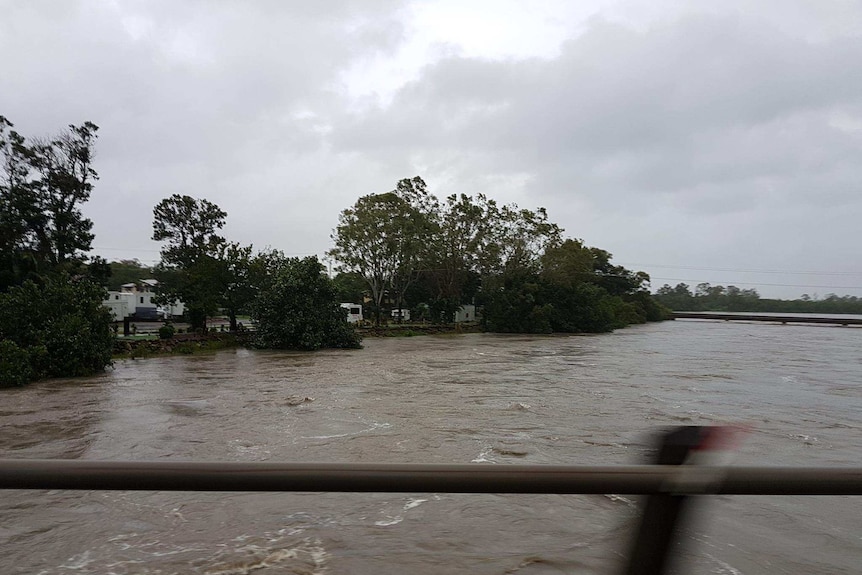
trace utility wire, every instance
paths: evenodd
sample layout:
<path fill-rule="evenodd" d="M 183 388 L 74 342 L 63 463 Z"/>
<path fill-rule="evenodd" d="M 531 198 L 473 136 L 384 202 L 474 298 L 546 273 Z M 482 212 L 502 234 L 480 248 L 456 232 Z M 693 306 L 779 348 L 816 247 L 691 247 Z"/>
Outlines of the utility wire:
<path fill-rule="evenodd" d="M 127 248 L 118 248 L 98 246 L 91 246 L 91 250 L 121 251 L 126 252 L 126 251 L 135 252 L 160 253 L 158 249 Z"/>
<path fill-rule="evenodd" d="M 758 286 L 781 287 L 795 287 L 806 288 L 831 289 L 862 290 L 862 286 L 838 286 L 820 285 L 798 284 L 781 284 L 773 283 L 751 282 L 723 282 L 728 285 L 749 285 Z M 657 277 L 650 276 L 653 280 L 676 281 L 696 283 L 711 283 L 704 280 L 698 280 L 687 278 L 679 278 Z"/>
<path fill-rule="evenodd" d="M 858 272 L 850 272 L 846 271 L 840 272 L 808 271 L 801 271 L 779 270 L 723 268 L 702 267 L 649 264 L 620 263 L 619 265 L 645 268 L 645 267 L 669 269 L 675 269 L 699 271 L 719 271 L 749 273 L 782 274 L 797 275 L 819 275 L 842 276 L 862 276 L 862 271 Z"/>

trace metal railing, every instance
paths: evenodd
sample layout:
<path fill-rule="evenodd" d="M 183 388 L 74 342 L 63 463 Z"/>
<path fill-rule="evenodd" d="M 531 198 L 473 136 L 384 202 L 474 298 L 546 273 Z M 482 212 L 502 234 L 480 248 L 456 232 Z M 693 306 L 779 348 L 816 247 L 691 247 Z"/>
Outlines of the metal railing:
<path fill-rule="evenodd" d="M 616 466 L 378 464 L 193 462 L 167 461 L 136 462 L 72 460 L 0 459 L 0 489 L 33 489 L 262 492 L 412 492 L 523 494 L 647 494 L 638 530 L 630 547 L 625 575 L 657 575 L 664 572 L 678 526 L 694 495 L 862 495 L 862 468 L 744 467 L 719 467 L 683 465 L 692 449 L 697 449 L 711 428 L 681 427 L 664 434 L 659 446 L 658 465 Z"/>
<path fill-rule="evenodd" d="M 0 489 L 52 489 L 251 492 L 259 491 L 350 492 L 407 492 L 561 494 L 661 494 L 684 495 L 707 494 L 743 495 L 862 495 L 862 468 L 731 467 L 647 465 L 627 466 L 486 465 L 287 463 L 49 460 L 3 459 L 0 463 Z"/>

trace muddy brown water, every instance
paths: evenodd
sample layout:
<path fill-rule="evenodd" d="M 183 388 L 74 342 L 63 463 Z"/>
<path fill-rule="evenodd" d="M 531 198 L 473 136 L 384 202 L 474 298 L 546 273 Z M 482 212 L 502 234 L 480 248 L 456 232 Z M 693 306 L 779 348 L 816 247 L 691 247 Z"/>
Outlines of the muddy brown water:
<path fill-rule="evenodd" d="M 50 381 L 0 392 L 0 457 L 124 460 L 289 461 L 520 464 L 629 464 L 646 462 L 651 450 L 651 432 L 668 425 L 741 423 L 752 426 L 733 463 L 755 465 L 862 466 L 862 328 L 678 321 L 630 328 L 608 335 L 537 337 L 478 334 L 365 340 L 365 350 L 306 353 L 230 350 L 211 355 L 128 360 L 96 378 Z M 262 493 L 249 494 L 70 491 L 0 491 L 0 572 L 20 574 L 318 574 L 475 573 L 486 574 L 617 573 L 636 516 L 635 499 L 625 495 L 588 496 L 522 495 Z M 862 573 L 862 497 L 718 497 L 704 500 L 699 518 L 685 529 L 676 572 L 714 574 Z"/>

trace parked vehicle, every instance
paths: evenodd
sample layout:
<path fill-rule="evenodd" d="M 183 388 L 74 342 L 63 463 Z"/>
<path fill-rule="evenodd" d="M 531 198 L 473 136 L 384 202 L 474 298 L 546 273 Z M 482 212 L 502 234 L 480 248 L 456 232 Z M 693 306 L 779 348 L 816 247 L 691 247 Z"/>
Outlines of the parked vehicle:
<path fill-rule="evenodd" d="M 348 323 L 359 323 L 363 321 L 363 314 L 362 305 L 358 304 L 348 303 L 340 303 L 341 307 L 347 309 L 348 311 L 347 319 Z"/>

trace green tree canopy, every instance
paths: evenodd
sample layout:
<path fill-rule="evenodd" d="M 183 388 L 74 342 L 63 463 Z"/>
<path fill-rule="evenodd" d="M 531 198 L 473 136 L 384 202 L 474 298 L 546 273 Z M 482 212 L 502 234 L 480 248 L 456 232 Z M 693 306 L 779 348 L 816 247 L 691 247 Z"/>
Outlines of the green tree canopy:
<path fill-rule="evenodd" d="M 387 292 L 392 308 L 400 308 L 405 299 L 414 307 L 423 309 L 434 319 L 448 322 L 460 305 L 474 302 L 484 307 L 485 328 L 497 331 L 605 331 L 629 323 L 661 318 L 664 313 L 648 294 L 649 275 L 612 264 L 610 252 L 585 245 L 581 240 L 563 239 L 563 230 L 549 219 L 545 208 L 523 209 L 514 204 L 500 206 L 485 196 L 451 195 L 441 204 L 428 192 L 424 181 L 417 177 L 400 181 L 394 192 L 361 197 L 354 206 L 343 211 L 332 237 L 336 246 L 329 252 L 340 264 L 341 269 L 364 277 L 378 311 Z"/>
<path fill-rule="evenodd" d="M 161 251 L 161 261 L 154 270 L 156 278 L 159 282 L 159 301 L 165 304 L 179 299 L 185 304 L 189 322 L 195 330 L 205 328 L 207 317 L 213 315 L 222 304 L 226 296 L 227 286 L 232 283 L 230 277 L 231 264 L 227 264 L 219 257 L 232 252 L 225 245 L 227 241 L 217 233 L 224 225 L 227 214 L 216 205 L 205 199 L 198 200 L 189 196 L 175 194 L 159 202 L 154 209 L 153 240 L 167 242 Z M 234 250 L 234 254 L 239 258 L 239 252 Z"/>
<path fill-rule="evenodd" d="M 367 286 L 364 278 L 356 272 L 340 272 L 332 279 L 337 291 L 339 301 L 346 303 L 362 303 Z"/>
<path fill-rule="evenodd" d="M 443 304 L 438 306 L 442 314 L 450 318 L 459 305 L 471 301 L 475 293 L 476 279 L 485 262 L 492 243 L 494 226 L 492 215 L 496 214 L 496 204 L 480 194 L 475 198 L 461 194 L 448 196 L 440 208 L 435 233 L 428 250 L 427 274 L 433 285 L 434 300 Z"/>
<path fill-rule="evenodd" d="M 252 306 L 252 316 L 257 322 L 255 344 L 260 348 L 313 350 L 324 348 L 359 348 L 361 339 L 354 328 L 346 322 L 346 310 L 340 307 L 336 288 L 324 272 L 324 268 L 316 257 L 282 259 L 273 266 L 273 274 L 266 289 L 262 290 Z"/>
<path fill-rule="evenodd" d="M 191 266 L 200 258 L 206 256 L 214 256 L 219 248 L 226 241 L 216 232 L 224 226 L 227 214 L 216 205 L 205 199 L 198 200 L 186 195 L 173 194 L 156 205 L 154 209 L 153 231 L 152 240 L 167 242 L 161 252 L 163 262 L 172 265 Z"/>
<path fill-rule="evenodd" d="M 113 261 L 109 263 L 110 273 L 107 286 L 109 290 L 119 291 L 122 285 L 135 282 L 152 277 L 153 273 L 152 267 L 142 264 L 138 259 Z"/>
<path fill-rule="evenodd" d="M 220 265 L 217 281 L 221 290 L 221 305 L 228 315 L 231 331 L 237 331 L 237 315 L 246 310 L 258 293 L 259 286 L 255 285 L 254 259 L 252 255 L 252 246 L 242 246 L 234 241 L 220 245 L 216 260 Z"/>
<path fill-rule="evenodd" d="M 723 286 L 702 282 L 696 286 L 694 294 L 687 284 L 681 283 L 674 287 L 666 284 L 660 287 L 653 298 L 661 304 L 675 311 L 758 312 L 781 313 L 806 313 L 835 314 L 839 313 L 862 314 L 862 299 L 855 296 L 827 294 L 823 299 L 804 294 L 798 299 L 788 300 L 761 298 L 756 289 L 750 288 L 743 289 L 733 285 Z"/>
<path fill-rule="evenodd" d="M 26 279 L 65 272 L 78 273 L 93 242 L 92 221 L 82 215 L 81 206 L 89 200 L 97 174 L 93 167 L 94 151 L 98 128 L 95 124 L 70 125 L 67 130 L 51 138 L 27 140 L 13 129 L 13 124 L 0 115 L 0 152 L 2 156 L 2 176 L 0 180 L 0 291 L 21 283 Z"/>
<path fill-rule="evenodd" d="M 102 304 L 111 269 L 102 258 L 94 258 L 88 267 L 84 266 L 93 239 L 92 222 L 83 216 L 81 207 L 89 200 L 97 174 L 93 167 L 94 151 L 98 128 L 95 124 L 70 125 L 67 130 L 49 138 L 27 139 L 15 131 L 12 123 L 0 116 L 0 284 L 0 385 L 21 384 L 38 378 L 86 375 L 103 369 L 110 364 L 113 341 L 109 312 Z"/>
<path fill-rule="evenodd" d="M 332 237 L 335 245 L 328 253 L 340 263 L 340 271 L 357 273 L 364 278 L 368 286 L 379 324 L 381 303 L 387 290 L 391 291 L 397 306 L 403 299 L 405 293 L 415 279 L 433 233 L 433 212 L 436 202 L 427 192 L 424 181 L 417 177 L 399 181 L 396 190 L 381 194 L 371 194 L 360 198 L 354 206 L 343 211 Z"/>
<path fill-rule="evenodd" d="M 114 338 L 111 328 L 111 314 L 102 304 L 105 295 L 103 288 L 89 281 L 76 281 L 65 275 L 45 279 L 41 285 L 29 280 L 0 295 L 0 385 L 20 385 L 30 380 L 48 377 L 69 377 L 87 375 L 100 371 L 110 364 Z"/>

